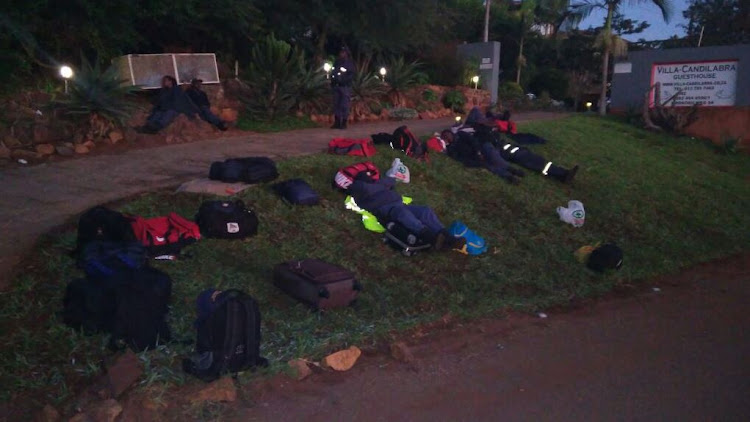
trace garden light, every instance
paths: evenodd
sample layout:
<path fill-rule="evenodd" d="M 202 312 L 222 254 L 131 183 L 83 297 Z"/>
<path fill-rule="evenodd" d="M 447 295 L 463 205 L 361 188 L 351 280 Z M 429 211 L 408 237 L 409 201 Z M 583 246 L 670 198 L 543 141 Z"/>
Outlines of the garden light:
<path fill-rule="evenodd" d="M 62 65 L 60 69 L 60 74 L 64 79 L 64 83 L 65 83 L 64 87 L 64 91 L 67 95 L 68 91 L 68 80 L 73 77 L 73 71 L 71 67 L 66 65 Z"/>
<path fill-rule="evenodd" d="M 379 70 L 379 73 L 382 81 L 383 80 L 384 82 L 384 79 L 387 73 L 387 71 L 385 67 L 381 67 Z"/>
<path fill-rule="evenodd" d="M 323 65 L 323 69 L 326 74 L 326 78 L 328 79 L 330 75 L 330 73 L 332 69 L 332 64 L 328 62 L 325 62 Z"/>
<path fill-rule="evenodd" d="M 586 102 L 586 105 L 585 103 L 587 110 L 587 111 L 591 111 L 590 110 L 592 106 L 592 102 Z"/>
<path fill-rule="evenodd" d="M 475 85 L 475 91 L 478 88 L 479 76 L 476 75 L 472 77 L 471 80 Z"/>
<path fill-rule="evenodd" d="M 455 119 L 456 122 L 459 123 L 461 122 L 461 116 L 456 116 Z"/>

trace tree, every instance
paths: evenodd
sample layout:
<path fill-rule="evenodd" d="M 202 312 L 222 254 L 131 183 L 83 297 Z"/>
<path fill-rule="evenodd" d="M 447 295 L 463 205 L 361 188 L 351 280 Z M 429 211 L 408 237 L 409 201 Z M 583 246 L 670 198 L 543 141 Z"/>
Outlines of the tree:
<path fill-rule="evenodd" d="M 624 2 L 624 0 L 584 0 L 584 2 L 575 4 L 570 8 L 572 12 L 568 19 L 578 22 L 592 13 L 595 9 L 602 9 L 606 11 L 606 16 L 603 29 L 597 37 L 596 44 L 602 51 L 602 83 L 599 104 L 599 114 L 603 116 L 606 115 L 607 102 L 607 93 L 609 70 L 609 63 L 613 52 L 621 52 L 625 42 L 613 32 L 613 20 Z M 631 0 L 635 3 L 649 3 L 654 5 L 659 8 L 665 21 L 668 22 L 671 16 L 671 4 L 669 0 Z"/>
<path fill-rule="evenodd" d="M 702 34 L 701 46 L 729 45 L 746 43 L 750 43 L 750 2 L 741 0 L 691 0 L 689 7 L 683 13 L 683 17 L 688 21 L 687 25 L 683 25 L 693 46 L 697 45 Z"/>

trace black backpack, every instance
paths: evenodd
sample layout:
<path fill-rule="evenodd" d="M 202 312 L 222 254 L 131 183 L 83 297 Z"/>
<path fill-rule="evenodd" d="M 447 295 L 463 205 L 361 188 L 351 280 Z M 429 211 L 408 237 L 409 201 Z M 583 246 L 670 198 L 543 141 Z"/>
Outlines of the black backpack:
<path fill-rule="evenodd" d="M 95 278 L 102 277 L 109 277 L 119 272 L 143 268 L 147 263 L 147 259 L 146 250 L 142 244 L 138 242 L 123 242 L 97 241 L 90 242 L 84 246 L 82 251 L 79 255 L 78 266 L 86 272 L 87 276 Z"/>
<path fill-rule="evenodd" d="M 237 200 L 232 202 L 226 201 L 206 201 L 202 203 L 196 216 L 195 220 L 199 227 L 202 236 L 209 238 L 238 239 L 245 238 L 257 234 L 258 224 L 258 219 L 255 213 L 251 210 L 247 208 L 242 200 Z"/>
<path fill-rule="evenodd" d="M 274 161 L 267 157 L 248 157 L 244 158 L 229 159 L 222 162 L 213 162 L 208 173 L 211 180 L 218 180 L 229 183 L 242 182 L 252 184 L 268 182 L 276 179 L 279 175 Z"/>
<path fill-rule="evenodd" d="M 371 135 L 372 142 L 376 145 L 389 145 L 394 141 L 394 137 L 393 134 L 387 133 L 379 133 Z"/>
<path fill-rule="evenodd" d="M 171 340 L 171 333 L 166 321 L 166 317 L 172 289 L 172 279 L 165 273 L 153 268 L 146 267 L 140 270 L 121 273 L 113 277 L 115 288 L 115 309 L 112 327 L 112 336 L 110 340 L 110 348 L 115 349 L 127 346 L 136 351 L 152 349 L 158 344 L 162 344 Z"/>
<path fill-rule="evenodd" d="M 266 366 L 268 361 L 260 356 L 261 328 L 261 316 L 257 302 L 250 296 L 241 291 L 235 289 L 219 292 L 211 289 L 202 293 L 198 300 L 199 308 L 199 318 L 196 324 L 197 332 L 196 353 L 192 358 L 183 360 L 183 370 L 207 382 L 212 381 L 227 373 L 235 373 L 261 366 Z M 201 295 L 205 300 L 205 308 L 201 309 Z"/>
<path fill-rule="evenodd" d="M 394 131 L 392 140 L 390 144 L 392 149 L 403 151 L 408 157 L 427 160 L 428 158 L 428 152 L 426 146 L 421 143 L 406 126 L 401 126 Z"/>
<path fill-rule="evenodd" d="M 79 218 L 78 227 L 77 246 L 75 252 L 76 255 L 80 254 L 88 243 L 94 241 L 102 241 L 121 242 L 134 241 L 135 237 L 130 223 L 130 219 L 118 212 L 114 211 L 102 206 L 96 206 L 83 213 Z"/>
<path fill-rule="evenodd" d="M 63 301 L 62 319 L 65 324 L 77 330 L 82 330 L 84 334 L 89 335 L 100 332 L 111 332 L 113 326 L 116 300 L 115 293 L 117 280 L 103 279 L 79 278 L 68 283 Z"/>
<path fill-rule="evenodd" d="M 273 185 L 273 189 L 287 202 L 294 205 L 317 205 L 320 199 L 318 195 L 307 182 L 301 179 L 291 179 Z"/>

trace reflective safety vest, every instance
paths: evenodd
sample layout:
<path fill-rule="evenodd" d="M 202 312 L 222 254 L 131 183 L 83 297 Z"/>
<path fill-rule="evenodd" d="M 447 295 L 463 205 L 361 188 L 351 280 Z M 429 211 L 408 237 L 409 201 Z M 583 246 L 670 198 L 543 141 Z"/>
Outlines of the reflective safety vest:
<path fill-rule="evenodd" d="M 359 207 L 351 196 L 347 196 L 345 200 L 345 207 L 361 215 L 363 224 L 366 229 L 378 233 L 382 233 L 386 231 L 385 227 L 382 226 L 373 214 Z M 413 201 L 411 197 L 402 196 L 402 200 L 404 204 L 409 204 Z"/>

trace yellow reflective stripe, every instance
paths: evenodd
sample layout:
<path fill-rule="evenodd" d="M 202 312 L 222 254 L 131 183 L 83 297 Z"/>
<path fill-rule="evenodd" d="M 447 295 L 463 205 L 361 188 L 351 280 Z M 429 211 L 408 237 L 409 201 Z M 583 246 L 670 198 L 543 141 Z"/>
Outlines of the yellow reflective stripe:
<path fill-rule="evenodd" d="M 551 167 L 552 163 L 553 162 L 548 162 L 542 172 L 543 175 L 547 176 L 548 174 L 549 168 Z"/>
<path fill-rule="evenodd" d="M 516 148 L 511 149 L 510 153 L 512 154 L 516 152 L 519 148 L 520 147 L 514 147 Z"/>

